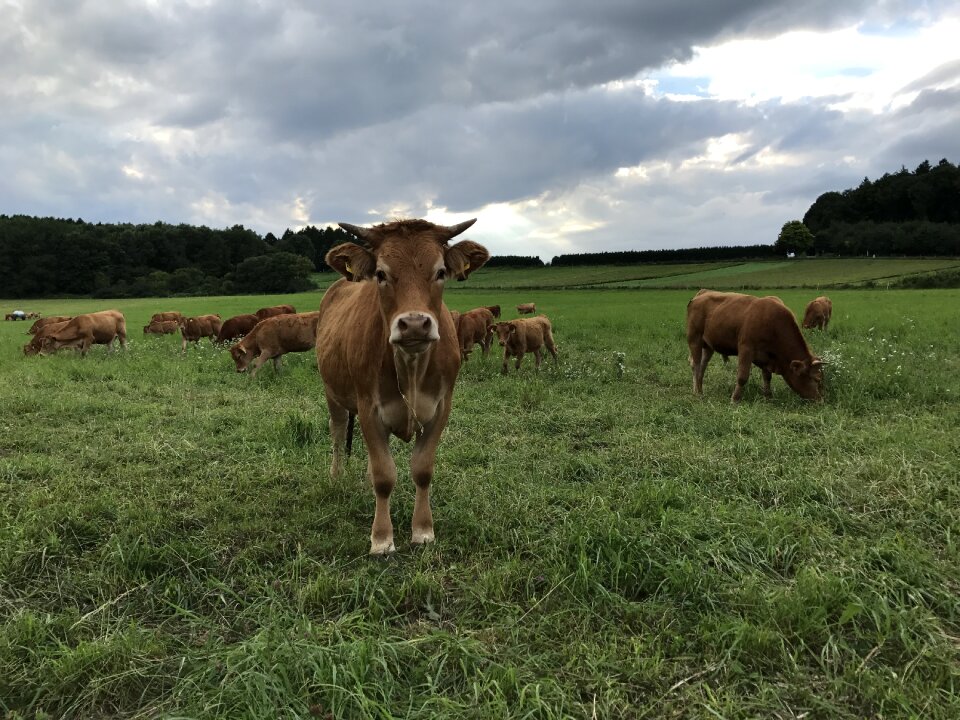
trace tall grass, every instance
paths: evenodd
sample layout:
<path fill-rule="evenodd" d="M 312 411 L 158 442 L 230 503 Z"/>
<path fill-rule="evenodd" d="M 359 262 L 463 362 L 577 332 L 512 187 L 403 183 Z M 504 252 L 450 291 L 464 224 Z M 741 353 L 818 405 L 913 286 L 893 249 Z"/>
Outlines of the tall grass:
<path fill-rule="evenodd" d="M 438 543 L 416 552 L 408 545 L 413 493 L 406 465 L 410 447 L 394 441 L 401 477 L 393 500 L 398 553 L 384 562 L 366 557 L 372 506 L 361 443 L 342 478 L 330 479 L 325 405 L 312 356 L 288 356 L 282 375 L 266 367 L 254 380 L 234 372 L 227 352 L 202 344 L 181 357 L 177 337 L 134 338 L 127 354 L 23 358 L 24 323 L 0 323 L 0 708 L 11 718 L 64 717 L 358 717 L 685 717 L 960 718 L 960 534 L 958 291 L 836 291 L 830 331 L 807 333 L 813 349 L 828 358 L 827 399 L 821 406 L 802 402 L 775 378 L 773 400 L 763 400 L 754 376 L 739 407 L 728 404 L 735 369 L 716 358 L 706 373 L 704 399 L 693 397 L 682 324 L 689 291 L 460 291 L 447 294 L 453 308 L 533 300 L 551 317 L 562 360 L 501 375 L 499 357 L 474 353 L 461 372 L 449 426 L 440 447 L 433 503 Z M 115 302 L 137 329 L 157 309 L 237 313 L 273 302 L 264 297 Z M 86 310 L 91 301 L 44 301 L 44 309 Z M 811 292 L 777 292 L 799 314 Z M 315 293 L 293 298 L 301 310 L 320 299 Z"/>

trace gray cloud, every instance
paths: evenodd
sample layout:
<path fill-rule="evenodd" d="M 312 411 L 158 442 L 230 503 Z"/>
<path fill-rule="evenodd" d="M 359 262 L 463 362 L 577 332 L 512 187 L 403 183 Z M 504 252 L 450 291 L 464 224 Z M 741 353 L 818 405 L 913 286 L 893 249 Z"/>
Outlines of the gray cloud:
<path fill-rule="evenodd" d="M 397 209 L 419 216 L 436 206 L 469 213 L 491 204 L 534 200 L 566 211 L 588 229 L 533 249 L 544 254 L 577 242 L 621 247 L 625 243 L 700 244 L 766 241 L 769 224 L 799 216 L 820 192 L 856 184 L 860 178 L 931 158 L 956 157 L 957 90 L 936 89 L 957 72 L 947 65 L 903 88 L 918 94 L 910 106 L 880 117 L 831 109 L 838 98 L 749 106 L 711 100 L 677 102 L 652 97 L 631 81 L 642 73 L 691 56 L 694 47 L 733 37 L 763 37 L 792 29 L 837 27 L 870 13 L 878 27 L 908 13 L 934 16 L 949 4 L 742 0 L 658 2 L 619 0 L 588 4 L 541 0 L 518 4 L 500 0 L 456 8 L 433 0 L 380 5 L 298 2 L 277 9 L 254 2 L 162 3 L 32 0 L 10 6 L 9 21 L 0 30 L 0 193 L 0 212 L 81 216 L 88 220 L 241 223 L 276 233 L 302 222 L 378 220 Z M 746 145 L 722 167 L 695 163 L 713 138 L 735 133 Z M 614 177 L 617 169 L 644 166 L 671 168 L 640 184 Z M 770 152 L 798 157 L 805 166 L 767 167 L 762 160 Z M 477 224 L 493 243 L 510 242 Z"/>

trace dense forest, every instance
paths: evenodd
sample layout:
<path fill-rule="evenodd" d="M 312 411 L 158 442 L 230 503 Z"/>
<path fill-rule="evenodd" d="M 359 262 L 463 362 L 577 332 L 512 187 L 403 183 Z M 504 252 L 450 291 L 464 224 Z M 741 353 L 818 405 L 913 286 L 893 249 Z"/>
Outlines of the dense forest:
<path fill-rule="evenodd" d="M 0 294 L 10 297 L 88 296 L 125 297 L 208 294 L 297 292 L 311 288 L 310 273 L 329 270 L 323 260 L 330 247 L 353 238 L 342 229 L 308 227 L 295 231 L 287 230 L 278 238 L 271 233 L 263 237 L 239 224 L 223 230 L 181 224 L 93 224 L 78 220 L 0 215 Z M 867 178 L 856 188 L 824 193 L 811 206 L 801 221 L 788 221 L 776 244 L 746 246 L 569 254 L 553 257 L 552 265 L 582 265 L 722 261 L 780 256 L 789 246 L 784 243 L 788 231 L 792 242 L 805 238 L 795 249 L 812 254 L 846 256 L 867 255 L 960 256 L 960 168 L 944 159 L 935 166 L 924 160 L 912 173 L 905 168 L 872 181 Z M 544 265 L 538 257 L 496 256 L 487 264 L 491 267 L 538 267 Z"/>

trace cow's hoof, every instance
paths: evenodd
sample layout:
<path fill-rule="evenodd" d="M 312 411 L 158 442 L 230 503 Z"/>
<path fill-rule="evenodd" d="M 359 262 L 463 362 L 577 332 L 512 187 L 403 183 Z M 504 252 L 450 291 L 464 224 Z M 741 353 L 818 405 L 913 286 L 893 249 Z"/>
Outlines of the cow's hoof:
<path fill-rule="evenodd" d="M 411 543 L 416 546 L 432 543 L 435 541 L 435 536 L 433 530 L 414 530 L 412 536 Z"/>
<path fill-rule="evenodd" d="M 369 554 L 375 556 L 386 556 L 395 552 L 395 546 L 393 540 L 391 539 L 382 543 L 372 542 Z"/>

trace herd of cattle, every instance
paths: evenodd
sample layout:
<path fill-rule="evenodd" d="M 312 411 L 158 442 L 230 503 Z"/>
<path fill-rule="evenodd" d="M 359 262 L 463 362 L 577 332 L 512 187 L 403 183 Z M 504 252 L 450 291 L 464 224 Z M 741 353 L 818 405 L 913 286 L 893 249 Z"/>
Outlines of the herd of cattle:
<path fill-rule="evenodd" d="M 543 315 L 500 322 L 500 306 L 487 306 L 457 314 L 443 304 L 443 288 L 449 277 L 462 281 L 489 260 L 488 250 L 473 241 L 448 242 L 475 223 L 474 219 L 449 227 L 422 220 L 403 220 L 369 227 L 339 224 L 364 244 L 346 242 L 329 250 L 325 262 L 343 277 L 328 288 L 317 312 L 297 313 L 292 306 L 269 307 L 222 322 L 219 315 L 186 317 L 174 312 L 155 314 L 143 331 L 148 334 L 182 333 L 182 349 L 204 337 L 223 343 L 240 340 L 229 349 L 239 373 L 250 367 L 252 376 L 270 358 L 279 370 L 282 354 L 314 349 L 328 407 L 332 451 L 331 474 L 342 473 L 344 452 L 349 453 L 355 418 L 359 420 L 368 455 L 367 474 L 375 494 L 375 510 L 371 534 L 370 554 L 386 554 L 395 550 L 389 503 L 398 473 L 388 444 L 391 434 L 414 444 L 410 457 L 411 477 L 416 487 L 411 540 L 416 545 L 434 541 L 434 529 L 429 497 L 437 446 L 451 411 L 454 387 L 461 365 L 478 344 L 487 355 L 495 335 L 504 351 L 502 370 L 506 374 L 509 358 L 515 358 L 517 370 L 525 353 L 533 353 L 539 368 L 545 350 L 558 360 L 550 320 Z M 687 304 L 687 335 L 695 394 L 701 394 L 705 367 L 714 353 L 739 357 L 733 403 L 740 400 L 752 366 L 761 368 L 764 395 L 769 395 L 771 374 L 780 374 L 795 392 L 807 399 L 822 399 L 822 362 L 811 351 L 792 312 L 777 298 L 702 290 Z M 124 315 L 110 310 L 80 316 L 41 318 L 29 330 L 35 336 L 24 348 L 24 354 L 48 354 L 69 346 L 85 354 L 92 344 L 127 344 Z M 802 327 L 826 329 L 832 310 L 830 300 L 821 296 L 808 305 Z M 519 314 L 536 313 L 533 303 L 516 306 Z"/>

